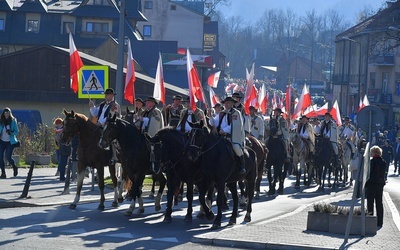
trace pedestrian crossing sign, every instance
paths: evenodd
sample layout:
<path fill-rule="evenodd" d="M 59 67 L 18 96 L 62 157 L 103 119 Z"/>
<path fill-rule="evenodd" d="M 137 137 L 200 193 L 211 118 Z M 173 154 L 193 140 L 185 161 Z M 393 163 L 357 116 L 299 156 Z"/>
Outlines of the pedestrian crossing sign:
<path fill-rule="evenodd" d="M 104 92 L 109 86 L 109 70 L 108 66 L 83 66 L 79 74 L 78 98 L 83 99 L 104 99 Z"/>

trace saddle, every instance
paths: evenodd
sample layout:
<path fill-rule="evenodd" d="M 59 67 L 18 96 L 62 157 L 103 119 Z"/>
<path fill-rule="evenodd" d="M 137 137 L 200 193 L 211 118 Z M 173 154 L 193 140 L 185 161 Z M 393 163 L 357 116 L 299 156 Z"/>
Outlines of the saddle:
<path fill-rule="evenodd" d="M 304 138 L 301 138 L 305 144 L 305 145 L 307 152 L 307 158 L 308 160 L 312 160 L 312 156 L 311 149 L 309 145 L 309 144 L 312 142 Z"/>
<path fill-rule="evenodd" d="M 233 149 L 232 144 L 227 138 L 224 138 L 223 140 L 228 150 L 229 155 L 232 160 L 236 161 L 239 165 L 241 164 L 240 159 L 236 154 Z"/>

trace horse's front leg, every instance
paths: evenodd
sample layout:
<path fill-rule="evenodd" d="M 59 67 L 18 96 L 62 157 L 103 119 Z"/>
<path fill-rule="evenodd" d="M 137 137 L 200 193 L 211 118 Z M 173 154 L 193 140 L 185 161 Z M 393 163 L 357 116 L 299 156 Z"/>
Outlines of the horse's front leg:
<path fill-rule="evenodd" d="M 188 206 L 186 215 L 184 221 L 187 223 L 191 223 L 192 221 L 192 214 L 193 210 L 192 206 L 193 202 L 193 182 L 189 181 L 187 183 L 187 192 L 186 194 Z"/>
<path fill-rule="evenodd" d="M 299 163 L 298 161 L 295 161 L 296 164 L 295 164 L 294 168 L 296 172 L 296 178 L 295 189 L 300 189 L 300 185 L 301 171 L 303 162 L 301 159 L 300 163 L 300 167 L 299 165 L 298 167 Z"/>
<path fill-rule="evenodd" d="M 116 175 L 116 164 L 114 160 L 113 163 L 113 164 L 109 166 L 109 170 L 110 176 L 112 180 L 114 192 L 114 199 L 112 205 L 112 207 L 118 207 L 118 196 L 119 198 L 118 181 Z M 121 196 L 122 198 L 122 193 Z"/>
<path fill-rule="evenodd" d="M 168 223 L 170 223 L 172 220 L 172 215 L 171 217 L 172 211 L 172 205 L 174 197 L 174 193 L 177 185 L 176 179 L 172 174 L 168 174 L 167 177 L 167 189 L 168 187 L 167 194 L 167 200 L 166 209 L 163 222 Z"/>
<path fill-rule="evenodd" d="M 104 202 L 105 202 L 104 187 L 105 187 L 104 182 L 104 166 L 99 166 L 98 168 L 97 166 L 98 184 L 100 191 L 100 195 L 101 195 L 100 199 L 100 203 L 98 207 L 98 211 L 99 210 L 103 211 L 105 207 Z M 114 173 L 115 175 L 115 170 Z"/>
<path fill-rule="evenodd" d="M 164 190 L 166 184 L 166 180 L 162 172 L 160 172 L 157 177 L 158 177 L 159 185 L 159 189 L 156 197 L 155 204 L 155 211 L 160 211 L 161 209 L 161 202 Z"/>
<path fill-rule="evenodd" d="M 227 184 L 230 191 L 231 191 L 233 202 L 233 208 L 231 217 L 229 221 L 228 225 L 232 225 L 236 224 L 236 220 L 238 215 L 238 196 L 237 191 L 236 182 L 232 182 L 234 183 L 229 183 Z M 219 193 L 218 191 L 218 195 L 219 197 Z"/>
<path fill-rule="evenodd" d="M 134 180 L 130 191 L 129 192 L 132 198 L 132 201 L 129 208 L 124 212 L 125 216 L 131 216 L 135 208 L 136 204 L 136 198 L 142 197 L 141 196 L 141 188 L 145 176 L 141 174 L 138 174 L 134 177 L 136 178 L 130 178 Z M 142 213 L 144 212 L 144 208 L 142 207 L 143 208 L 139 208 L 138 213 L 140 212 Z"/>
<path fill-rule="evenodd" d="M 211 228 L 212 229 L 216 229 L 221 227 L 222 215 L 222 208 L 224 200 L 223 194 L 224 192 L 225 182 L 220 180 L 217 184 L 216 182 L 217 188 L 217 206 L 218 210 L 217 215 L 215 219 Z M 238 204 L 238 200 L 236 186 L 236 182 L 235 184 L 235 193 L 232 193 L 232 197 L 234 201 L 234 207 L 236 206 L 237 208 Z M 231 192 L 233 191 L 230 188 Z M 236 198 L 236 203 L 235 201 Z"/>
<path fill-rule="evenodd" d="M 269 184 L 269 188 L 268 195 L 274 195 L 275 193 L 275 185 L 274 180 L 272 174 L 272 166 L 271 164 L 267 162 L 266 169 L 267 167 L 267 176 Z"/>
<path fill-rule="evenodd" d="M 247 191 L 249 199 L 248 198 L 247 205 L 246 214 L 244 220 L 244 222 L 251 222 L 252 203 L 253 198 L 252 198 L 254 193 L 255 183 L 253 178 L 249 178 L 247 181 Z"/>
<path fill-rule="evenodd" d="M 73 202 L 69 207 L 71 209 L 75 209 L 80 199 L 81 189 L 82 191 L 83 182 L 85 175 L 85 168 L 87 167 L 82 164 L 84 163 L 79 162 L 78 169 L 77 184 L 77 188 L 76 195 Z"/>
<path fill-rule="evenodd" d="M 197 184 L 199 193 L 199 201 L 201 205 L 200 211 L 198 215 L 196 216 L 200 218 L 205 215 L 208 220 L 210 220 L 214 219 L 214 214 L 211 210 L 211 209 L 207 204 L 205 200 L 206 194 L 210 188 L 213 188 L 213 185 L 210 185 L 211 183 L 205 180 L 201 181 L 203 182 Z"/>

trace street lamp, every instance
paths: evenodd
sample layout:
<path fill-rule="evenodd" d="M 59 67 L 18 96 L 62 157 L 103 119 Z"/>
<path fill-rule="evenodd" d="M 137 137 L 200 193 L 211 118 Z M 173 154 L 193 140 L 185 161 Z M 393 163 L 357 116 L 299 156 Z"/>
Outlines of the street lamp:
<path fill-rule="evenodd" d="M 358 79 L 358 96 L 360 100 L 361 98 L 361 43 L 357 41 L 346 36 L 344 37 L 342 37 L 342 39 L 347 40 L 351 42 L 357 43 L 360 47 L 359 48 L 359 62 Z"/>
<path fill-rule="evenodd" d="M 310 50 L 310 54 L 311 52 L 310 59 L 311 62 L 310 65 L 311 63 L 310 68 L 310 80 L 309 78 L 310 82 L 309 84 L 311 87 L 312 82 L 313 72 L 313 47 L 308 46 L 303 44 L 299 44 L 299 46 L 307 48 L 311 49 Z"/>

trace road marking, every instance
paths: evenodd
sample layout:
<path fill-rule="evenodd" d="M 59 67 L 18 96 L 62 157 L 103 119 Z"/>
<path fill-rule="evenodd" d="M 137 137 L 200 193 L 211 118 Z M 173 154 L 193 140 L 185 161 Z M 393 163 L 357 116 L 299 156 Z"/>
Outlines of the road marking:
<path fill-rule="evenodd" d="M 130 233 L 116 233 L 114 234 L 107 234 L 104 236 L 113 237 L 121 238 L 132 239 L 136 237 Z"/>
<path fill-rule="evenodd" d="M 397 210 L 395 205 L 390 197 L 389 193 L 387 192 L 383 192 L 383 196 L 384 196 L 386 201 L 388 205 L 392 215 L 393 221 L 395 224 L 398 230 L 400 231 L 400 216 L 398 211 Z"/>
<path fill-rule="evenodd" d="M 178 238 L 172 237 L 166 237 L 164 238 L 153 238 L 153 240 L 158 241 L 169 242 L 173 243 L 177 243 L 180 242 L 176 239 Z"/>
<path fill-rule="evenodd" d="M 63 230 L 62 232 L 66 233 L 77 234 L 82 234 L 86 233 L 86 230 L 83 228 L 79 228 L 77 229 Z"/>

